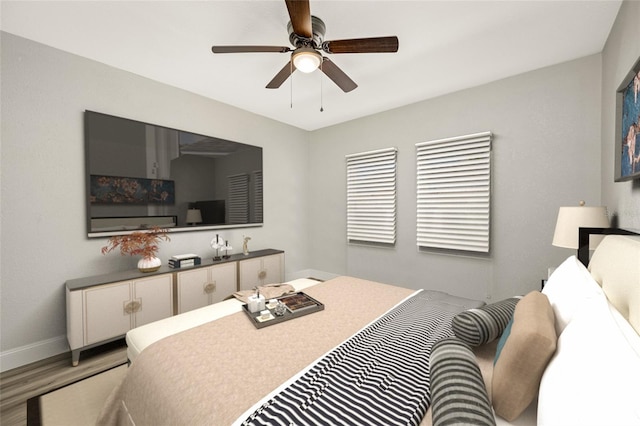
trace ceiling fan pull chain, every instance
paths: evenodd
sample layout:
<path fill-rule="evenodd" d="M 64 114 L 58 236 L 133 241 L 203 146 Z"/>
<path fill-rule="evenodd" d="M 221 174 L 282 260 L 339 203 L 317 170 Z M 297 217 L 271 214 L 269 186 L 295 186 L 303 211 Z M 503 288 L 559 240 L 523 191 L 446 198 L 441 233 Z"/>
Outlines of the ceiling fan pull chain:
<path fill-rule="evenodd" d="M 323 61 L 321 61 L 320 65 L 320 69 L 321 73 L 319 74 L 320 82 L 320 112 L 323 112 L 323 83 L 322 85 L 323 80 L 322 77 L 323 73 L 322 71 Z"/>
<path fill-rule="evenodd" d="M 292 82 L 293 78 L 293 62 L 291 59 L 290 64 L 290 109 L 292 109 L 293 105 L 293 100 L 292 102 L 293 96 L 292 98 L 293 84 Z"/>

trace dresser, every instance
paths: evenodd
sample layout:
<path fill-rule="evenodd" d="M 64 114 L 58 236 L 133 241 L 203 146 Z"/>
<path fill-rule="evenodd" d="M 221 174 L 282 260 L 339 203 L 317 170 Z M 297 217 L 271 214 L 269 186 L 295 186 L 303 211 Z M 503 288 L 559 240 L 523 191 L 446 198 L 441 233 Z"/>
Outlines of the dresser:
<path fill-rule="evenodd" d="M 284 282 L 284 252 L 280 250 L 266 249 L 252 252 L 247 255 L 235 254 L 219 261 L 204 258 L 201 265 L 184 268 L 174 269 L 164 266 L 152 273 L 143 273 L 133 270 L 68 280 L 65 284 L 67 321 L 67 336 L 72 354 L 72 365 L 78 365 L 81 351 L 122 338 L 129 330 L 145 324 L 221 301 L 241 289 L 251 289 L 258 285 Z"/>

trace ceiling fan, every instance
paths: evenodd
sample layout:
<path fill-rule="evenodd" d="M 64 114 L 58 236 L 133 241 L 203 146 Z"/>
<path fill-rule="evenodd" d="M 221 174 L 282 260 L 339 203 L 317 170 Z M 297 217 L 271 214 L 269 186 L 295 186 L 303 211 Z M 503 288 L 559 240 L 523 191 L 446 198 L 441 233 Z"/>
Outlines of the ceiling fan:
<path fill-rule="evenodd" d="M 350 39 L 325 41 L 324 36 L 326 27 L 321 19 L 310 14 L 309 0 L 285 0 L 290 19 L 288 26 L 289 39 L 294 48 L 278 46 L 212 46 L 212 53 L 244 53 L 265 52 L 292 53 L 289 61 L 265 87 L 272 89 L 279 88 L 296 69 L 308 74 L 318 68 L 345 92 L 349 92 L 357 87 L 356 83 L 333 62 L 322 55 L 321 51 L 328 54 L 357 53 L 392 53 L 398 51 L 398 40 L 397 36 Z"/>

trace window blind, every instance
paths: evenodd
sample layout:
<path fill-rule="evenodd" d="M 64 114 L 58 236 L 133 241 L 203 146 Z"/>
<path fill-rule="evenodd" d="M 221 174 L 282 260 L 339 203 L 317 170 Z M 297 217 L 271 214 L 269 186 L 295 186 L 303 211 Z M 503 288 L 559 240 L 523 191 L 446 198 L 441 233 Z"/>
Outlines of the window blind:
<path fill-rule="evenodd" d="M 346 155 L 347 179 L 347 236 L 348 242 L 361 242 L 394 245 L 396 237 L 396 170 L 397 148 L 389 148 L 380 150 Z"/>
<path fill-rule="evenodd" d="M 432 141 L 416 144 L 417 166 L 417 246 L 422 247 L 489 253 L 490 244 L 489 232 L 490 228 L 491 146 L 492 133 L 488 132 Z"/>
<path fill-rule="evenodd" d="M 243 224 L 248 223 L 249 215 L 249 174 L 240 174 L 238 175 L 228 176 L 228 205 L 227 209 L 228 217 L 228 222 L 232 224 Z"/>

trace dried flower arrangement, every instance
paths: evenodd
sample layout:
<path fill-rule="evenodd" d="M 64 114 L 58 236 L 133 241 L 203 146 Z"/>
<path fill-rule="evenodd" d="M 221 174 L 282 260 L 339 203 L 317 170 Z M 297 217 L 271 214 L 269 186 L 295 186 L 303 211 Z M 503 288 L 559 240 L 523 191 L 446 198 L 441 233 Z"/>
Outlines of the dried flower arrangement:
<path fill-rule="evenodd" d="M 168 234 L 169 230 L 165 228 L 154 227 L 147 231 L 137 231 L 127 235 L 111 236 L 108 241 L 108 245 L 101 248 L 102 254 L 106 254 L 114 250 L 119 247 L 122 255 L 130 255 L 132 256 L 139 255 L 145 258 L 155 258 L 159 249 L 159 244 L 162 240 L 166 241 L 170 241 Z"/>

